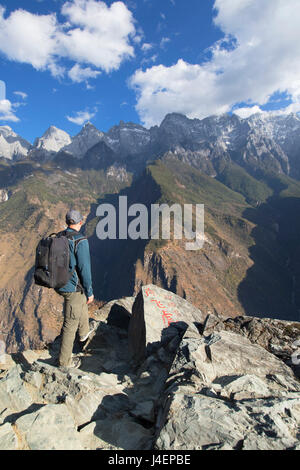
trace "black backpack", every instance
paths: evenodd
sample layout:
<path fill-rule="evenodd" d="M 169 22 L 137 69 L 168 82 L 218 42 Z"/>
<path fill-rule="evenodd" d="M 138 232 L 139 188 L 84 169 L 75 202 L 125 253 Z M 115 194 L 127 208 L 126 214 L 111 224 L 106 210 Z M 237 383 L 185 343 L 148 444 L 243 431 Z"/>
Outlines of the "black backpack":
<path fill-rule="evenodd" d="M 47 237 L 40 240 L 36 250 L 36 255 L 34 276 L 35 284 L 44 287 L 58 289 L 66 285 L 71 278 L 74 271 L 70 272 L 69 269 L 70 257 L 68 240 L 73 238 L 74 233 L 64 231 L 57 233 L 53 233 Z M 79 241 L 86 239 L 83 236 L 75 240 L 75 253 Z"/>

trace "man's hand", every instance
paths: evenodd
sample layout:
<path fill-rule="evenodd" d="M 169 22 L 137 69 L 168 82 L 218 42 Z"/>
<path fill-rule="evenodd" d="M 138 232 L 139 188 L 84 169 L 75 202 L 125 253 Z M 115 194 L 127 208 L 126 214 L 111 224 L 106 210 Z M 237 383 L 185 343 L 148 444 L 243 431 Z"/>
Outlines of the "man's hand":
<path fill-rule="evenodd" d="M 88 296 L 87 303 L 88 305 L 92 303 L 94 300 L 94 295 L 93 295 L 89 297 Z"/>

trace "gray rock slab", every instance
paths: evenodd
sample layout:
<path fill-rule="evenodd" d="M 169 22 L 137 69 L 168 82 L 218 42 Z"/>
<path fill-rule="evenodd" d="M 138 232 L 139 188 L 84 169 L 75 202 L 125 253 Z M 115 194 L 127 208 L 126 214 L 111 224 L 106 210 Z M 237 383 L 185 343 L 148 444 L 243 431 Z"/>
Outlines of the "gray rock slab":
<path fill-rule="evenodd" d="M 31 450 L 79 450 L 83 449 L 75 423 L 64 403 L 59 405 L 47 405 L 41 408 L 37 411 L 23 416 L 16 421 L 16 426 L 18 430 Z"/>
<path fill-rule="evenodd" d="M 200 395 L 188 395 L 177 393 L 170 398 L 169 409 L 166 422 L 162 429 L 156 442 L 156 448 L 160 450 L 200 450 L 225 448 L 235 450 L 274 450 L 294 448 L 298 444 L 297 431 L 299 424 L 299 411 L 300 399 L 272 400 L 259 400 L 240 402 L 235 405 L 221 400 Z"/>
<path fill-rule="evenodd" d="M 170 373 L 173 377 L 181 371 L 186 370 L 188 374 L 193 370 L 198 377 L 199 384 L 209 386 L 212 382 L 220 384 L 224 387 L 230 382 L 239 377 L 251 375 L 261 379 L 265 384 L 269 388 L 274 391 L 289 391 L 300 392 L 300 383 L 295 377 L 291 369 L 280 360 L 260 346 L 252 343 L 246 338 L 238 334 L 225 331 L 221 331 L 208 337 L 201 337 L 190 330 L 188 330 L 182 340 L 174 360 Z M 259 391 L 258 380 L 256 380 L 256 389 L 248 380 L 249 392 L 254 394 L 255 390 L 259 394 L 267 391 L 264 387 Z M 239 391 L 245 391 L 245 380 L 244 384 Z M 239 392 L 236 388 L 235 392 Z"/>
<path fill-rule="evenodd" d="M 34 402 L 30 394 L 27 390 L 25 382 L 22 380 L 21 376 L 22 370 L 20 366 L 16 366 L 9 370 L 5 377 L 0 380 L 0 412 L 6 408 L 8 408 L 15 412 L 20 412 L 25 410 Z"/>
<path fill-rule="evenodd" d="M 86 447 L 84 448 L 108 450 L 114 449 L 131 450 L 146 450 L 151 448 L 153 437 L 152 432 L 139 424 L 132 418 L 126 415 L 118 417 L 114 417 L 96 421 L 83 428 L 80 432 L 81 443 Z"/>
<path fill-rule="evenodd" d="M 183 338 L 174 359 L 166 384 L 164 405 L 156 424 L 159 430 L 156 443 L 157 448 L 161 450 L 249 449 L 258 450 L 294 449 L 297 445 L 300 421 L 300 384 L 289 367 L 282 361 L 259 345 L 253 343 L 242 335 L 221 330 L 206 336 L 197 335 L 193 330 L 188 329 Z"/>

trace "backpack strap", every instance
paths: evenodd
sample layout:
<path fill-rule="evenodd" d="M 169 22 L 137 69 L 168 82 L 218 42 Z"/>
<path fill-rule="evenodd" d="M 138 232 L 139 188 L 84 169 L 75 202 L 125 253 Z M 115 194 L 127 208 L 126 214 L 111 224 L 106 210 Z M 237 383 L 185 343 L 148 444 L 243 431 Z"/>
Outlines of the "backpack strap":
<path fill-rule="evenodd" d="M 77 235 L 71 232 L 67 232 L 66 230 L 64 231 L 59 233 L 58 236 L 64 236 L 69 240 L 73 240 L 74 242 L 74 254 L 76 255 L 79 242 L 86 239 L 87 241 L 87 238 L 86 237 L 82 235 L 75 239 L 74 240 L 74 235 Z M 72 273 L 76 272 L 78 280 L 77 288 L 79 292 L 84 293 L 84 290 L 80 280 L 80 278 L 77 271 L 77 267 L 76 265 Z"/>
<path fill-rule="evenodd" d="M 86 237 L 82 235 L 79 237 L 75 239 L 74 240 L 74 236 L 75 234 L 66 230 L 59 232 L 56 234 L 52 234 L 49 236 L 54 235 L 55 235 L 59 237 L 61 236 L 65 236 L 68 240 L 73 240 L 74 242 L 74 251 L 76 255 L 77 249 L 77 247 L 80 241 L 87 239 Z"/>
<path fill-rule="evenodd" d="M 77 253 L 77 249 L 79 242 L 83 240 L 87 240 L 88 239 L 84 236 L 83 236 L 79 238 L 78 237 L 75 241 L 74 239 L 74 250 L 75 254 Z"/>

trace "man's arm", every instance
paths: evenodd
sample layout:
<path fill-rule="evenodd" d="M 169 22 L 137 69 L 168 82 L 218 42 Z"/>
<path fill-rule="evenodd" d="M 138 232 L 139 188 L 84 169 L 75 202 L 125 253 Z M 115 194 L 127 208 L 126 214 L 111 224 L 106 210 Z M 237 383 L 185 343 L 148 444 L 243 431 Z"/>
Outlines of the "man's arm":
<path fill-rule="evenodd" d="M 77 260 L 77 270 L 83 287 L 86 295 L 89 298 L 93 296 L 92 280 L 91 271 L 91 265 L 89 245 L 88 241 L 89 240 L 85 239 L 78 242 L 76 256 Z"/>

